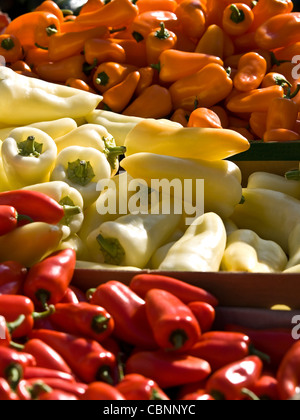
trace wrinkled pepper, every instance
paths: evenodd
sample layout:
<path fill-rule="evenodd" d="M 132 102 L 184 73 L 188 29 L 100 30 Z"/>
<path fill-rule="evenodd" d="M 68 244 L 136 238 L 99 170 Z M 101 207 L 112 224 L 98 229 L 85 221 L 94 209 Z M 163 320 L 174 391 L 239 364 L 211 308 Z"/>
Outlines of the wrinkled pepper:
<path fill-rule="evenodd" d="M 259 54 L 255 52 L 250 52 L 243 55 L 240 59 L 238 65 L 237 72 L 233 79 L 234 86 L 237 90 L 242 91 L 250 91 L 259 88 L 266 74 L 267 70 L 267 63 L 264 57 Z"/>

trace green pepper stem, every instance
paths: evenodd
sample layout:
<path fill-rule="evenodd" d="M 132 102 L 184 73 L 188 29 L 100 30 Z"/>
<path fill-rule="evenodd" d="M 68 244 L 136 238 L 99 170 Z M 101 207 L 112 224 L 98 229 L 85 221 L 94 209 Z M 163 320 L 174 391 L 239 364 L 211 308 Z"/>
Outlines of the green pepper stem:
<path fill-rule="evenodd" d="M 95 83 L 98 85 L 105 86 L 107 85 L 109 81 L 109 77 L 106 72 L 101 72 L 97 74 L 97 78 L 95 79 Z"/>
<path fill-rule="evenodd" d="M 43 319 L 51 315 L 55 312 L 55 306 L 50 304 L 49 306 L 47 303 L 47 309 L 45 311 L 41 312 L 33 312 L 32 315 L 33 319 L 36 320 Z"/>
<path fill-rule="evenodd" d="M 240 9 L 234 4 L 233 3 L 230 7 L 230 9 L 232 12 L 230 18 L 233 22 L 237 24 L 242 22 L 245 20 L 245 16 L 244 11 Z"/>
<path fill-rule="evenodd" d="M 6 38 L 2 40 L 1 45 L 2 48 L 8 51 L 14 48 L 15 44 L 12 38 Z"/>
<path fill-rule="evenodd" d="M 300 170 L 292 170 L 285 173 L 285 178 L 288 180 L 295 180 L 299 181 L 300 179 Z"/>
<path fill-rule="evenodd" d="M 123 248 L 118 240 L 114 238 L 105 238 L 100 234 L 99 234 L 96 239 L 100 246 L 104 257 L 105 263 L 110 264 L 116 265 L 120 265 L 122 262 L 125 255 L 125 252 Z"/>
<path fill-rule="evenodd" d="M 252 400 L 255 401 L 260 401 L 260 397 L 259 399 L 258 396 L 252 391 L 246 388 L 242 388 L 241 390 L 241 394 L 247 396 Z"/>
<path fill-rule="evenodd" d="M 252 345 L 250 345 L 249 348 L 249 354 L 254 355 L 255 355 L 261 359 L 261 360 L 266 362 L 269 363 L 271 362 L 271 360 L 270 356 L 265 353 L 258 350 Z"/>
<path fill-rule="evenodd" d="M 6 367 L 5 372 L 5 378 L 10 385 L 13 390 L 15 390 L 17 386 L 23 375 L 23 370 L 22 366 L 18 363 L 15 363 L 13 362 Z"/>
<path fill-rule="evenodd" d="M 26 157 L 34 157 L 38 158 L 42 152 L 43 144 L 39 143 L 36 142 L 34 136 L 28 136 L 27 140 L 20 142 L 17 144 L 19 151 L 19 155 Z"/>
<path fill-rule="evenodd" d="M 18 328 L 24 322 L 25 318 L 26 318 L 24 314 L 20 314 L 15 321 L 9 322 L 6 323 L 6 325 L 10 334 Z"/>
<path fill-rule="evenodd" d="M 86 297 L 88 301 L 91 300 L 92 297 L 96 290 L 96 288 L 91 288 L 87 290 L 86 293 Z"/>
<path fill-rule="evenodd" d="M 288 92 L 287 93 L 284 97 L 288 99 L 292 99 L 296 97 L 298 94 L 300 90 L 300 84 L 297 84 L 297 87 L 293 93 L 291 93 L 291 87 L 288 88 Z"/>
<path fill-rule="evenodd" d="M 46 28 L 46 32 L 47 36 L 51 36 L 57 33 L 58 32 L 57 27 L 53 24 L 51 25 Z"/>
<path fill-rule="evenodd" d="M 155 63 L 157 64 L 150 64 L 150 67 L 158 71 L 159 73 L 161 69 L 160 63 Z"/>
<path fill-rule="evenodd" d="M 46 392 L 48 393 L 52 391 L 52 388 L 42 381 L 39 380 L 36 382 L 30 387 L 29 392 L 33 400 L 38 398 L 39 396 L 42 392 Z"/>
<path fill-rule="evenodd" d="M 136 31 L 133 31 L 132 34 L 133 38 L 137 41 L 135 42 L 140 42 L 144 40 L 144 39 L 143 35 Z"/>
<path fill-rule="evenodd" d="M 69 162 L 68 165 L 67 171 L 66 171 L 68 179 L 76 184 L 78 184 L 82 186 L 85 186 L 90 183 L 95 176 L 95 174 L 91 165 L 89 161 L 88 161 L 77 159 L 77 160 L 73 162 Z"/>
<path fill-rule="evenodd" d="M 151 392 L 151 396 L 150 400 L 167 400 L 166 397 L 164 397 L 160 394 L 158 390 L 154 389 L 153 388 Z"/>
<path fill-rule="evenodd" d="M 282 76 L 275 76 L 274 78 L 276 85 L 278 85 L 284 87 L 285 85 L 289 87 L 292 87 L 292 85 L 287 79 Z"/>
<path fill-rule="evenodd" d="M 183 347 L 184 343 L 188 340 L 188 337 L 185 331 L 181 329 L 179 329 L 174 331 L 173 331 L 169 339 L 170 342 L 173 346 L 172 350 L 178 350 Z"/>
<path fill-rule="evenodd" d="M 111 374 L 111 370 L 109 366 L 103 365 L 98 371 L 95 379 L 98 380 L 105 382 L 111 385 L 114 385 L 114 382 Z"/>
<path fill-rule="evenodd" d="M 97 315 L 92 319 L 92 323 L 91 326 L 93 331 L 97 333 L 101 333 L 107 330 L 109 322 L 111 318 L 103 315 Z"/>
<path fill-rule="evenodd" d="M 165 26 L 164 22 L 161 22 L 160 25 L 160 29 L 155 32 L 155 37 L 157 37 L 159 39 L 168 39 L 170 37 L 170 33 L 165 27 Z"/>
<path fill-rule="evenodd" d="M 39 289 L 35 294 L 35 295 L 37 299 L 41 304 L 43 308 L 44 308 L 46 312 L 47 310 L 48 312 L 49 308 L 48 302 L 51 296 L 50 292 L 45 289 Z"/>
<path fill-rule="evenodd" d="M 77 215 L 81 213 L 82 211 L 80 207 L 78 206 L 71 206 L 65 205 L 64 207 L 63 205 L 64 211 L 64 213 L 66 217 L 69 217 Z"/>

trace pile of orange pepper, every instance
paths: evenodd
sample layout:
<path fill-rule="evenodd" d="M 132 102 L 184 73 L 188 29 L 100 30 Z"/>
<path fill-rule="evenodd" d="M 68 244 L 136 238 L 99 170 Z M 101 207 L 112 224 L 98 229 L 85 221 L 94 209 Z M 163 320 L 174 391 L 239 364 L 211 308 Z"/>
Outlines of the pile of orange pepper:
<path fill-rule="evenodd" d="M 241 3 L 223 0 L 88 0 L 76 16 L 60 9 L 54 1 L 46 0 L 34 10 L 12 20 L 0 36 L 0 55 L 4 56 L 9 67 L 22 74 L 102 94 L 103 100 L 98 107 L 126 115 L 147 118 L 168 118 L 185 126 L 228 128 L 242 133 L 248 140 L 281 141 L 300 140 L 300 74 L 299 67 L 300 43 L 300 13 L 293 11 L 294 5 L 292 0 L 245 0 Z"/>

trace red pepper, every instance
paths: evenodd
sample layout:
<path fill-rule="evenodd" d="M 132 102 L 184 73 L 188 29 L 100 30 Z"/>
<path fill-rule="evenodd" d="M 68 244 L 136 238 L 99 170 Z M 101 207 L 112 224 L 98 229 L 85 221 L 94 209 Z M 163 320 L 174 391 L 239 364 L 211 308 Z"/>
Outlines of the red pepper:
<path fill-rule="evenodd" d="M 13 206 L 19 214 L 28 216 L 30 218 L 35 221 L 45 222 L 51 224 L 58 224 L 65 215 L 64 208 L 58 202 L 46 195 L 37 191 L 21 190 L 17 190 L 15 191 L 6 191 L 0 193 L 0 205 L 4 205 Z"/>
<path fill-rule="evenodd" d="M 8 261 L 0 264 L 0 295 L 4 294 L 8 295 L 12 295 L 20 293 L 27 274 L 27 270 L 24 266 L 17 262 L 13 261 Z"/>
<path fill-rule="evenodd" d="M 117 390 L 124 396 L 126 400 L 168 400 L 170 399 L 165 393 L 158 385 L 156 382 L 151 379 L 139 374 L 132 373 L 125 375 L 121 381 L 116 385 Z"/>
<path fill-rule="evenodd" d="M 55 389 L 53 390 L 41 393 L 38 398 L 38 400 L 48 400 L 53 401 L 60 400 L 67 401 L 78 400 L 78 397 L 77 399 L 76 395 L 60 390 Z"/>
<path fill-rule="evenodd" d="M 9 329 L 8 325 L 7 327 L 6 319 L 1 315 L 0 316 L 0 346 L 4 346 L 9 347 L 11 342 L 11 335 Z"/>
<path fill-rule="evenodd" d="M 35 366 L 33 367 L 27 367 L 24 369 L 23 376 L 24 379 L 31 379 L 36 378 L 34 379 L 43 378 L 54 378 L 59 379 L 70 382 L 75 382 L 74 376 L 71 374 L 57 370 Z"/>
<path fill-rule="evenodd" d="M 208 292 L 198 287 L 192 285 L 183 281 L 170 277 L 161 275 L 151 274 L 138 274 L 133 277 L 130 283 L 129 287 L 143 299 L 148 291 L 154 288 L 165 290 L 173 294 L 183 302 L 188 303 L 195 301 L 201 301 L 209 303 L 214 307 L 218 305 L 218 302 L 216 298 Z"/>
<path fill-rule="evenodd" d="M 108 337 L 112 332 L 114 328 L 114 321 L 110 314 L 102 307 L 98 305 L 94 305 L 87 302 L 80 302 L 76 303 L 59 303 L 55 305 L 55 312 L 51 315 L 50 320 L 61 330 L 72 334 L 79 335 L 99 341 L 102 341 Z"/>
<path fill-rule="evenodd" d="M 253 346 L 270 357 L 270 362 L 269 366 L 277 369 L 283 358 L 287 352 L 293 345 L 295 342 L 289 329 L 265 329 L 257 330 L 259 329 L 248 328 L 236 325 L 227 325 L 225 330 L 232 331 L 241 332 L 249 337 Z"/>
<path fill-rule="evenodd" d="M 158 289 L 152 289 L 147 293 L 145 298 L 146 306 L 146 311 L 149 323 L 152 329 L 156 341 L 160 347 L 166 350 L 176 350 L 185 351 L 189 349 L 200 339 L 201 331 L 197 320 L 190 309 L 180 300 L 174 295 L 166 291 Z"/>
<path fill-rule="evenodd" d="M 127 359 L 125 372 L 126 374 L 135 373 L 143 375 L 152 379 L 163 389 L 182 385 L 188 383 L 199 381 L 208 377 L 211 373 L 211 369 L 209 363 L 202 359 L 185 354 L 178 354 L 171 352 L 166 352 L 162 350 L 156 351 L 144 351 L 136 352 Z"/>
<path fill-rule="evenodd" d="M 208 401 L 214 401 L 215 399 L 210 395 L 205 392 L 205 390 L 198 390 L 198 391 L 193 393 L 187 394 L 180 400 L 191 400 Z"/>
<path fill-rule="evenodd" d="M 112 384 L 113 380 L 112 376 L 116 366 L 116 359 L 114 355 L 102 347 L 97 341 L 80 337 L 62 332 L 47 330 L 33 330 L 30 335 L 30 338 L 37 338 L 45 342 L 60 354 L 76 375 L 85 382 L 89 383 L 94 381 L 101 380 Z"/>
<path fill-rule="evenodd" d="M 248 389 L 252 392 L 261 400 L 271 400 L 276 401 L 280 400 L 279 391 L 279 385 L 278 381 L 275 377 L 268 374 L 264 374 Z"/>
<path fill-rule="evenodd" d="M 15 208 L 11 206 L 5 205 L 0 205 L 0 236 L 8 233 L 17 228 L 18 222 L 18 214 Z"/>
<path fill-rule="evenodd" d="M 9 329 L 11 333 L 12 338 L 18 338 L 27 336 L 32 329 L 34 325 L 34 320 L 40 318 L 47 317 L 53 311 L 53 307 L 50 307 L 47 311 L 39 313 L 34 310 L 34 305 L 31 299 L 25 296 L 21 295 L 0 295 L 0 312 L 5 318 L 7 323 L 9 323 Z M 20 323 L 20 317 L 22 318 Z"/>
<path fill-rule="evenodd" d="M 231 400 L 239 400 L 243 399 L 243 394 L 242 392 L 244 388 L 248 389 L 250 387 L 259 379 L 262 373 L 263 365 L 261 359 L 256 356 L 249 356 L 226 366 L 212 374 L 208 380 L 206 386 L 206 392 L 211 395 L 216 399 Z"/>
<path fill-rule="evenodd" d="M 79 303 L 79 301 L 74 291 L 69 287 L 68 287 L 62 299 L 61 299 L 60 303 L 71 303 L 75 304 Z"/>
<path fill-rule="evenodd" d="M 75 286 L 71 284 L 69 288 L 75 293 L 77 298 L 79 302 L 87 302 L 86 294 L 82 290 Z"/>
<path fill-rule="evenodd" d="M 277 375 L 277 379 L 279 384 L 279 392 L 281 400 L 288 400 L 294 397 L 296 393 L 299 393 L 300 381 L 300 340 L 291 347 L 285 355 L 278 369 Z"/>
<path fill-rule="evenodd" d="M 20 352 L 8 347 L 0 347 L 0 377 L 4 377 L 13 389 L 16 387 L 23 374 L 25 367 L 29 366 L 33 366 L 36 364 L 35 360 L 33 356 L 24 352 Z"/>
<path fill-rule="evenodd" d="M 78 399 L 84 394 L 86 390 L 88 385 L 84 383 L 78 382 L 72 382 L 57 378 L 41 378 L 39 379 L 33 378 L 29 379 L 22 379 L 19 383 L 17 387 L 16 391 L 21 400 L 38 399 L 39 395 L 46 389 L 48 392 L 52 389 L 60 390 L 75 395 Z"/>
<path fill-rule="evenodd" d="M 70 368 L 61 356 L 53 349 L 43 341 L 38 339 L 29 339 L 24 346 L 24 351 L 34 356 L 38 367 L 51 369 L 67 373 L 67 374 L 71 374 L 72 372 Z"/>
<path fill-rule="evenodd" d="M 19 400 L 18 395 L 14 392 L 12 390 L 9 384 L 5 379 L 1 377 L 0 380 L 0 400 L 2 401 L 6 401 Z"/>
<path fill-rule="evenodd" d="M 114 320 L 115 324 L 113 335 L 122 340 L 133 345 L 148 349 L 155 349 L 158 347 L 155 341 L 151 328 L 147 319 L 145 301 L 127 286 L 117 281 L 109 281 L 99 286 L 94 292 L 90 300 L 91 304 L 99 305 L 105 308 L 110 314 Z"/>
<path fill-rule="evenodd" d="M 188 306 L 196 318 L 200 326 L 202 334 L 203 333 L 209 331 L 212 327 L 215 320 L 215 315 L 216 315 L 214 307 L 208 303 L 200 301 L 196 301 L 188 304 Z"/>
<path fill-rule="evenodd" d="M 83 400 L 107 400 L 105 401 L 114 400 L 125 400 L 124 396 L 119 392 L 117 388 L 106 383 L 102 382 L 93 382 L 88 385 L 88 386 L 84 394 L 80 399 Z"/>
<path fill-rule="evenodd" d="M 63 297 L 73 277 L 76 263 L 76 253 L 73 249 L 69 248 L 54 253 L 40 262 L 30 268 L 24 284 L 24 293 L 33 300 L 36 305 L 42 304 L 44 308 L 49 305 L 58 303 Z"/>

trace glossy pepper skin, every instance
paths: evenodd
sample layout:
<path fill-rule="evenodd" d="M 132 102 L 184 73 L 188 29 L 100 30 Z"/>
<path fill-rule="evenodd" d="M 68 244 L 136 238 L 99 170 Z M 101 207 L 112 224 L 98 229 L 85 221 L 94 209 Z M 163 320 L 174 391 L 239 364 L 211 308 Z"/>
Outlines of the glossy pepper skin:
<path fill-rule="evenodd" d="M 287 400 L 295 396 L 295 394 L 299 392 L 299 365 L 300 349 L 300 345 L 297 341 L 289 350 L 285 355 L 279 367 L 277 374 L 277 378 L 279 386 L 279 392 L 281 400 Z"/>
<path fill-rule="evenodd" d="M 56 351 L 60 354 L 76 375 L 83 381 L 87 383 L 97 380 L 102 380 L 111 384 L 114 383 L 114 373 L 116 366 L 116 359 L 114 355 L 102 347 L 97 341 L 62 332 L 46 330 L 41 329 L 39 330 L 33 330 L 28 337 L 33 338 L 37 338 L 45 342 Z"/>
<path fill-rule="evenodd" d="M 191 310 L 173 294 L 163 290 L 157 289 L 152 289 L 147 293 L 145 298 L 147 317 L 153 331 L 156 340 L 160 347 L 166 350 L 185 351 L 190 348 L 200 339 L 201 331 L 198 323 Z"/>
<path fill-rule="evenodd" d="M 13 35 L 6 34 L 2 34 L 1 36 L 0 34 L 0 53 L 5 59 L 7 63 L 13 63 L 23 58 L 24 54 L 21 43 L 19 39 Z"/>
<path fill-rule="evenodd" d="M 18 223 L 18 215 L 16 211 L 16 209 L 11 206 L 7 206 L 3 205 L 4 206 L 0 206 L 0 235 L 4 235 L 4 234 L 8 233 L 16 228 Z"/>
<path fill-rule="evenodd" d="M 83 400 L 90 400 L 88 401 L 97 400 L 107 400 L 105 401 L 114 400 L 125 400 L 125 399 L 121 392 L 115 387 L 106 383 L 102 382 L 93 382 L 88 385 L 88 386 L 85 392 L 80 399 Z"/>
<path fill-rule="evenodd" d="M 20 352 L 8 347 L 0 346 L 0 376 L 6 379 L 7 381 L 13 389 L 16 387 L 23 374 L 24 369 L 28 366 L 35 366 L 36 362 L 33 356 L 24 352 Z"/>
<path fill-rule="evenodd" d="M 158 386 L 156 382 L 142 375 L 133 373 L 125 375 L 122 379 L 116 386 L 119 392 L 128 400 L 169 400 L 169 398 L 162 389 Z"/>
<path fill-rule="evenodd" d="M 169 292 L 174 294 L 180 300 L 187 304 L 191 302 L 198 301 L 206 302 L 214 307 L 218 305 L 218 299 L 205 290 L 197 287 L 191 284 L 187 283 L 175 278 L 167 276 L 155 274 L 136 274 L 131 280 L 129 286 L 134 292 L 144 299 L 148 291 L 154 288 L 165 290 Z"/>
<path fill-rule="evenodd" d="M 259 54 L 255 52 L 250 52 L 243 55 L 240 59 L 238 64 L 238 68 L 233 80 L 234 86 L 237 90 L 242 91 L 250 91 L 258 88 L 261 84 L 266 74 L 267 70 L 267 63 L 264 57 Z"/>
<path fill-rule="evenodd" d="M 202 333 L 209 331 L 212 327 L 215 320 L 216 312 L 214 307 L 210 304 L 206 302 L 200 301 L 194 301 L 196 302 L 192 302 L 188 303 L 188 306 L 193 313 L 197 320 L 199 324 Z"/>
<path fill-rule="evenodd" d="M 157 28 L 148 35 L 146 39 L 146 47 L 147 61 L 148 65 L 154 64 L 158 62 L 160 56 L 163 51 L 168 49 L 175 48 L 177 40 L 177 37 L 175 33 L 171 31 L 169 31 L 165 28 L 165 24 L 162 22 L 159 28 Z"/>
<path fill-rule="evenodd" d="M 226 7 L 223 13 L 222 22 L 222 26 L 224 30 L 228 35 L 233 36 L 240 36 L 246 33 L 250 28 L 253 23 L 254 18 L 253 13 L 251 9 L 247 4 L 241 3 L 232 3 Z"/>
<path fill-rule="evenodd" d="M 19 399 L 16 393 L 12 391 L 10 386 L 8 382 L 4 378 L 0 378 L 0 400 L 5 401 L 14 401 L 19 400 Z"/>
<path fill-rule="evenodd" d="M 86 302 L 80 302 L 76 303 L 57 303 L 55 306 L 55 312 L 51 315 L 50 320 L 52 322 L 59 328 L 64 331 L 73 334 L 78 334 L 82 336 L 101 341 L 105 340 L 113 332 L 114 326 L 114 320 L 108 312 L 103 307 Z"/>
<path fill-rule="evenodd" d="M 89 302 L 96 305 L 105 306 L 106 310 L 110 313 L 115 322 L 114 333 L 115 336 L 133 345 L 148 349 L 154 349 L 158 347 L 156 343 L 151 329 L 147 319 L 145 301 L 141 298 L 127 286 L 117 281 L 109 281 L 97 287 L 92 296 Z"/>
<path fill-rule="evenodd" d="M 75 268 L 76 260 L 76 254 L 74 250 L 69 248 L 69 249 L 58 251 L 31 267 L 24 284 L 24 292 L 27 296 L 32 298 L 35 303 L 39 305 L 45 306 L 58 303 L 64 295 L 72 279 Z"/>
<path fill-rule="evenodd" d="M 262 361 L 256 356 L 248 356 L 248 357 L 241 359 L 218 370 L 211 375 L 206 384 L 206 392 L 217 399 L 232 400 L 239 400 L 243 398 L 242 390 L 254 384 L 261 376 L 263 365 Z"/>

